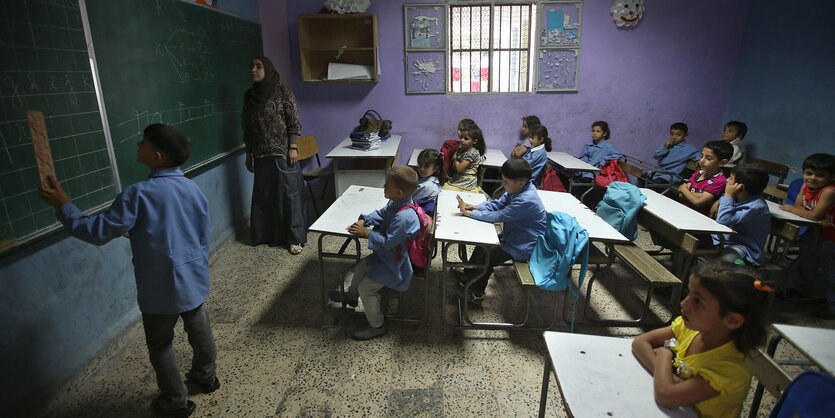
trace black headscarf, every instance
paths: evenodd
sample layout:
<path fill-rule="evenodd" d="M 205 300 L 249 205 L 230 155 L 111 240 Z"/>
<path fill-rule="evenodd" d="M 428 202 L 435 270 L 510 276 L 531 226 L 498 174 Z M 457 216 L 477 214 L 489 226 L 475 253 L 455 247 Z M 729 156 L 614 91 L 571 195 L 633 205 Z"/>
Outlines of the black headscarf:
<path fill-rule="evenodd" d="M 247 91 L 245 95 L 245 111 L 250 112 L 257 112 L 263 109 L 275 85 L 280 82 L 280 77 L 273 64 L 269 58 L 262 56 L 253 58 L 253 60 L 257 59 L 261 61 L 264 69 L 265 76 L 263 80 L 253 83 L 252 88 Z"/>

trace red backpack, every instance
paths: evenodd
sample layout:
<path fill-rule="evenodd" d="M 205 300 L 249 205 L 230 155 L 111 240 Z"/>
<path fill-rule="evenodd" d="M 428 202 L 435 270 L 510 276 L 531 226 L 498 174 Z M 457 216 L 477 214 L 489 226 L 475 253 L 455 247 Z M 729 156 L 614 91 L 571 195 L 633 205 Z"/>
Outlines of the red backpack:
<path fill-rule="evenodd" d="M 601 169 L 599 175 L 595 176 L 595 186 L 603 188 L 607 187 L 610 183 L 615 181 L 626 182 L 628 183 L 628 179 L 623 171 L 620 167 L 617 159 L 613 159 L 606 162 Z"/>
<path fill-rule="evenodd" d="M 460 140 L 446 140 L 442 145 L 440 151 L 444 156 L 444 167 L 445 173 L 450 174 L 454 172 L 453 166 L 455 153 L 460 145 Z"/>
<path fill-rule="evenodd" d="M 541 190 L 560 192 L 567 192 L 556 170 L 553 169 L 550 165 L 546 165 L 546 170 L 542 180 Z"/>
<path fill-rule="evenodd" d="M 410 261 L 414 267 L 421 268 L 426 268 L 430 255 L 430 251 L 429 247 L 432 219 L 424 212 L 423 208 L 415 203 L 411 203 L 405 205 L 398 209 L 398 213 L 406 209 L 411 208 L 415 210 L 419 220 L 419 230 L 417 235 L 414 240 L 406 240 L 408 248 Z M 401 246 L 397 246 L 397 259 L 399 264 L 401 252 Z"/>

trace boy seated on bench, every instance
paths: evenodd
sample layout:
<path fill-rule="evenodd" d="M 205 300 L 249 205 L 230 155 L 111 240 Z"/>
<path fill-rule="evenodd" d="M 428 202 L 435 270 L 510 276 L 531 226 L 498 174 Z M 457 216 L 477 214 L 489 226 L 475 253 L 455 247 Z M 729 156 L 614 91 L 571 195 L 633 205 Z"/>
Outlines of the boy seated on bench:
<path fill-rule="evenodd" d="M 458 195 L 459 209 L 463 215 L 479 220 L 492 223 L 503 222 L 503 230 L 499 236 L 500 240 L 500 247 L 490 247 L 486 250 L 482 247 L 476 247 L 470 261 L 474 264 L 485 263 L 485 255 L 489 253 L 489 265 L 484 275 L 479 276 L 480 269 L 468 268 L 464 270 L 464 276 L 458 283 L 463 287 L 463 283 L 476 279 L 472 286 L 470 295 L 460 295 L 475 303 L 481 303 L 490 277 L 495 267 L 510 259 L 518 261 L 528 261 L 535 246 L 537 238 L 545 232 L 547 213 L 531 180 L 532 171 L 528 162 L 520 158 L 510 158 L 501 166 L 502 185 L 506 191 L 499 199 L 475 205 L 466 203 Z"/>

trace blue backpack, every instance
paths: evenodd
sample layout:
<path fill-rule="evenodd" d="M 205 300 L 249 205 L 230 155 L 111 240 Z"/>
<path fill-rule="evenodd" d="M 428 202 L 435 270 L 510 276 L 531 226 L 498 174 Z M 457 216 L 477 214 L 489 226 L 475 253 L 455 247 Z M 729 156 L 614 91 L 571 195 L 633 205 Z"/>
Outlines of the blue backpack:
<path fill-rule="evenodd" d="M 571 280 L 568 274 L 568 269 L 575 264 L 578 257 L 582 257 L 579 286 L 581 286 L 587 269 L 588 259 L 589 243 L 587 231 L 579 225 L 574 217 L 562 212 L 555 211 L 548 214 L 547 216 L 545 233 L 537 238 L 537 242 L 529 262 L 530 270 L 537 286 L 543 289 L 554 291 L 561 291 L 569 287 L 577 300 L 579 294 L 570 286 Z"/>
<path fill-rule="evenodd" d="M 769 418 L 816 417 L 832 416 L 835 409 L 835 377 L 823 373 L 812 371 L 806 371 L 793 380 L 786 388 L 771 413 Z"/>
<path fill-rule="evenodd" d="M 602 200 L 597 206 L 596 211 L 597 215 L 603 219 L 627 238 L 634 241 L 638 237 L 637 220 L 637 215 L 643 205 L 646 198 L 637 187 L 629 183 L 623 182 L 612 182 L 608 187 Z"/>

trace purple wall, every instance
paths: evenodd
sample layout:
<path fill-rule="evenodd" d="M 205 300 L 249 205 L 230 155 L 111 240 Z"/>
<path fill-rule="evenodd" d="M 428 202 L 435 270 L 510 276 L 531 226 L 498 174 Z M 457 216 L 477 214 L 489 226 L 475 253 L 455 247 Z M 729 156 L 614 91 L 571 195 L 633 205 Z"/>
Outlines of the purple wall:
<path fill-rule="evenodd" d="M 291 66 L 290 51 L 290 42 L 289 35 L 292 29 L 288 27 L 288 22 L 296 20 L 294 14 L 292 19 L 288 18 L 286 0 L 260 0 L 260 19 L 262 27 L 262 39 L 265 56 L 269 57 L 273 62 L 278 72 L 283 76 L 283 80 L 288 83 L 292 82 L 290 76 L 293 70 L 298 70 L 298 64 Z M 242 67 L 242 71 L 248 72 L 248 67 Z M 294 26 L 293 31 L 297 32 L 297 26 Z M 298 51 L 297 53 L 296 63 L 298 60 Z"/>
<path fill-rule="evenodd" d="M 443 139 L 454 139 L 457 122 L 463 118 L 472 118 L 483 128 L 487 147 L 509 151 L 519 131 L 522 115 L 537 114 L 549 129 L 556 149 L 577 154 L 584 143 L 590 141 L 590 124 L 596 120 L 607 120 L 612 128 L 613 143 L 623 152 L 642 159 L 650 158 L 653 149 L 667 139 L 669 126 L 681 120 L 690 125 L 690 141 L 697 145 L 720 137 L 746 14 L 746 0 L 667 1 L 647 3 L 647 13 L 636 28 L 617 29 L 608 10 L 612 1 L 594 0 L 584 4 L 579 92 L 499 95 L 405 95 L 404 90 L 402 1 L 374 1 L 368 12 L 378 15 L 382 73 L 380 83 L 302 83 L 299 74 L 299 64 L 297 14 L 318 13 L 321 2 L 287 2 L 292 74 L 282 73 L 298 98 L 304 134 L 316 135 L 322 151 L 327 152 L 348 134 L 365 110 L 374 109 L 393 122 L 395 133 L 405 132 L 399 162 L 404 165 L 413 148 L 439 147 Z M 262 22 L 265 34 L 272 32 L 267 8 L 262 2 Z M 271 41 L 265 36 L 265 49 Z"/>

